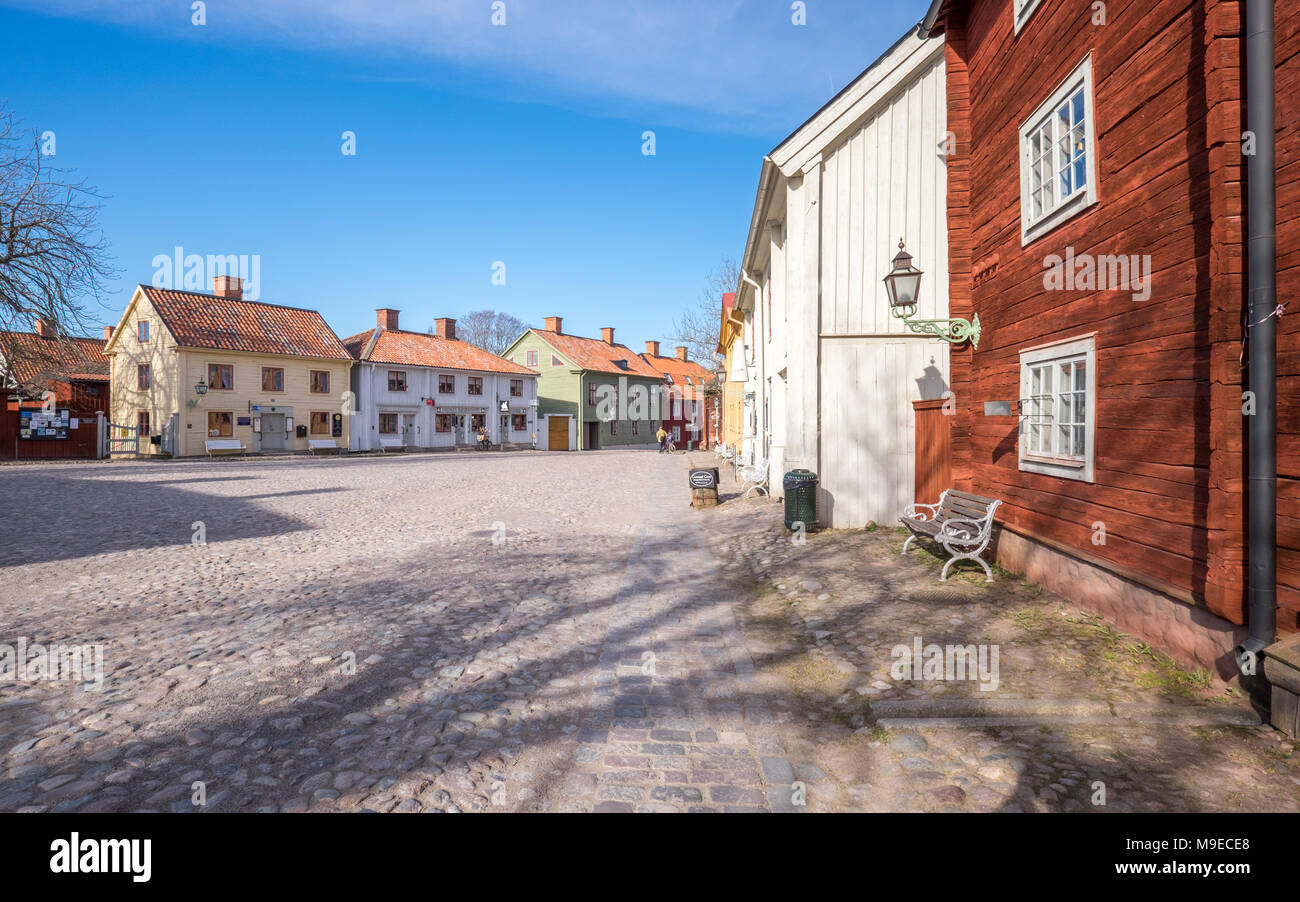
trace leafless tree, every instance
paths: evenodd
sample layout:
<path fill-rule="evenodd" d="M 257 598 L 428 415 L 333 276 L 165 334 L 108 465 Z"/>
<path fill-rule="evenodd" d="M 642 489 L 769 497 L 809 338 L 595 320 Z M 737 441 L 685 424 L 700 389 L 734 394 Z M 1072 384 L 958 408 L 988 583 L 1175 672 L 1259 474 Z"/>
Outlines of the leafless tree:
<path fill-rule="evenodd" d="M 722 294 L 734 291 L 739 279 L 739 268 L 732 258 L 724 257 L 720 264 L 709 276 L 705 288 L 698 299 L 675 320 L 671 337 L 675 343 L 686 346 L 691 358 L 705 366 L 716 365 L 717 346 L 720 339 Z"/>
<path fill-rule="evenodd" d="M 470 312 L 456 322 L 456 334 L 458 339 L 494 354 L 500 355 L 528 328 L 522 321 L 509 314 L 485 309 Z"/>
<path fill-rule="evenodd" d="M 45 319 L 62 344 L 70 337 L 86 334 L 86 302 L 103 302 L 103 283 L 115 277 L 98 221 L 101 195 L 84 181 L 66 181 L 67 172 L 46 164 L 40 135 L 24 128 L 5 105 L 0 103 L 0 331 L 29 332 L 38 320 Z M 34 353 L 29 348 L 0 338 L 0 356 L 10 363 L 4 369 L 12 373 L 20 357 Z M 26 393 L 43 390 L 43 384 L 18 385 Z M 40 370 L 49 369 L 43 361 L 30 361 Z"/>

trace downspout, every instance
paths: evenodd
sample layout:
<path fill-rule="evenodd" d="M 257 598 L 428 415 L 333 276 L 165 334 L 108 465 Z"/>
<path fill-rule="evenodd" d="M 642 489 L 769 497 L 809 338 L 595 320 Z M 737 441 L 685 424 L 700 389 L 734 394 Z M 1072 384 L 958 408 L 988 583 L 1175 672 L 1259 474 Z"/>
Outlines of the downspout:
<path fill-rule="evenodd" d="M 1247 129 L 1255 138 L 1255 154 L 1248 159 L 1248 276 L 1249 298 L 1245 333 L 1249 358 L 1248 385 L 1254 397 L 1255 411 L 1248 419 L 1248 573 L 1249 631 L 1247 640 L 1237 648 L 1237 661 L 1244 674 L 1259 674 L 1259 653 L 1276 640 L 1276 228 L 1275 99 L 1274 72 L 1274 0 L 1246 0 Z"/>

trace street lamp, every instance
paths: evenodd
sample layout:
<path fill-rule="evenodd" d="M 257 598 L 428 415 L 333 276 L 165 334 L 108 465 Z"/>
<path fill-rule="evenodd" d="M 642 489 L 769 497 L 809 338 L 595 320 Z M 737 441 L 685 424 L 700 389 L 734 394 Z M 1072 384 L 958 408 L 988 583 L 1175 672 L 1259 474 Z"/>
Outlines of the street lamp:
<path fill-rule="evenodd" d="M 904 322 L 909 329 L 915 333 L 932 335 L 953 344 L 957 344 L 969 339 L 973 347 L 977 348 L 981 330 L 978 314 L 970 321 L 959 318 L 928 320 L 913 319 L 917 311 L 920 283 L 923 272 L 912 264 L 912 256 L 905 251 L 904 241 L 900 237 L 898 254 L 894 257 L 892 270 L 883 279 L 889 299 L 891 314 Z"/>
<path fill-rule="evenodd" d="M 200 398 L 206 394 L 208 390 L 208 386 L 201 377 L 199 382 L 194 387 L 195 393 Z M 186 402 L 187 407 L 194 408 L 198 403 L 198 399 L 188 399 Z"/>

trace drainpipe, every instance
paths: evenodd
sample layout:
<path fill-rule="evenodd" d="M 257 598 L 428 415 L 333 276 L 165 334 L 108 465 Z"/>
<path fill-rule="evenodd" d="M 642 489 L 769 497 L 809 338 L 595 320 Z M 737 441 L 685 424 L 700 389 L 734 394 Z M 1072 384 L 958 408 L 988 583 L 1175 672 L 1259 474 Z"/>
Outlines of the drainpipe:
<path fill-rule="evenodd" d="M 1249 636 L 1237 649 L 1237 661 L 1244 674 L 1259 674 L 1258 654 L 1276 640 L 1276 320 L 1276 249 L 1274 39 L 1274 0 L 1246 0 L 1247 129 L 1255 136 L 1256 154 L 1248 158 L 1248 277 L 1249 297 L 1246 335 L 1249 358 L 1248 384 L 1255 401 L 1255 414 L 1248 418 L 1248 562 Z"/>

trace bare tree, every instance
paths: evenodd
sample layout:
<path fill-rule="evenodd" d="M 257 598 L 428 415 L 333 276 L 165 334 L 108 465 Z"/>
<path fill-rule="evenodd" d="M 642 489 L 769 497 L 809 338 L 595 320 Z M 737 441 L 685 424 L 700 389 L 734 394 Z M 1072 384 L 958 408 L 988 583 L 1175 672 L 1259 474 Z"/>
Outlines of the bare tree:
<path fill-rule="evenodd" d="M 498 355 L 502 354 L 527 328 L 523 322 L 510 314 L 485 309 L 471 312 L 458 320 L 456 326 L 457 338 L 470 344 Z"/>
<path fill-rule="evenodd" d="M 739 278 L 739 268 L 732 258 L 724 257 L 719 265 L 709 276 L 704 290 L 698 299 L 675 320 L 671 337 L 678 344 L 687 346 L 691 358 L 705 366 L 717 363 L 715 357 L 720 336 L 722 294 L 734 291 Z"/>
<path fill-rule="evenodd" d="M 45 164 L 40 135 L 23 128 L 6 106 L 0 103 L 0 330 L 25 333 L 39 320 L 45 321 L 63 346 L 72 347 L 67 338 L 86 334 L 85 301 L 103 302 L 103 282 L 115 277 L 98 221 L 100 195 L 83 181 L 65 181 L 66 172 Z M 7 374 L 13 373 L 22 357 L 34 354 L 29 345 L 0 338 L 0 354 Z M 25 393 L 43 390 L 43 384 L 18 385 Z M 47 370 L 46 361 L 26 361 L 40 370 Z M 63 353 L 49 354 L 55 359 Z"/>

